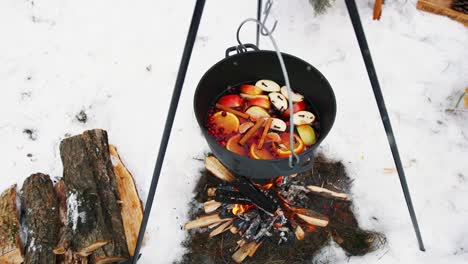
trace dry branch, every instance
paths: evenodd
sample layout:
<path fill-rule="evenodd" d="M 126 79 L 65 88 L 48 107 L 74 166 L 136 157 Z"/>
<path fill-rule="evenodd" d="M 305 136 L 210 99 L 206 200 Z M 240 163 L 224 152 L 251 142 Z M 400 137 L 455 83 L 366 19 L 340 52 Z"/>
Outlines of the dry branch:
<path fill-rule="evenodd" d="M 22 187 L 21 208 L 24 227 L 26 231 L 26 239 L 23 243 L 24 247 L 24 264 L 56 263 L 56 257 L 53 250 L 57 243 L 59 238 L 60 223 L 59 208 L 58 200 L 54 189 L 53 184 L 48 175 L 38 173 L 32 175 L 25 180 Z"/>
<path fill-rule="evenodd" d="M 19 218 L 19 214 L 17 206 L 17 196 L 16 185 L 14 185 L 3 192 L 0 197 L 0 263 L 4 263 L 19 264 L 23 262 L 23 259 L 21 253 L 21 243 L 19 231 L 20 227 Z"/>

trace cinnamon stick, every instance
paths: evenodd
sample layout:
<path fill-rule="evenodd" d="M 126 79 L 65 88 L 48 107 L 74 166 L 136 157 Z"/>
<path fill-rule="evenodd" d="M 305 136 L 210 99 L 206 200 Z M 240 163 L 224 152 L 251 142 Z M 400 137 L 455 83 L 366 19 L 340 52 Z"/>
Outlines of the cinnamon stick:
<path fill-rule="evenodd" d="M 249 118 L 249 114 L 241 112 L 236 110 L 220 104 L 216 104 L 216 108 L 217 108 L 223 111 L 232 113 L 232 114 L 236 115 L 245 119 L 247 119 Z"/>
<path fill-rule="evenodd" d="M 255 133 L 264 123 L 265 120 L 262 118 L 260 119 L 258 119 L 255 125 L 247 131 L 243 137 L 239 140 L 238 144 L 240 145 L 244 145 Z"/>
<path fill-rule="evenodd" d="M 266 137 L 270 128 L 272 123 L 272 119 L 270 118 L 268 118 L 265 125 L 263 132 L 258 145 L 257 147 L 260 151 L 263 147 L 263 145 Z"/>

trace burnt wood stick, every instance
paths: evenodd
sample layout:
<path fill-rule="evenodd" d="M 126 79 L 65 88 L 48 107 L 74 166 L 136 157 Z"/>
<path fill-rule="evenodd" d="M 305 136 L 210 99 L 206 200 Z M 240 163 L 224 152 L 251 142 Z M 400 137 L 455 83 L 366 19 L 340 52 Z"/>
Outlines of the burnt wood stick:
<path fill-rule="evenodd" d="M 19 212 L 17 206 L 17 194 L 16 185 L 14 185 L 3 192 L 0 196 L 0 263 L 19 264 L 23 262 L 21 247 L 20 231 Z"/>
<path fill-rule="evenodd" d="M 93 253 L 92 262 L 100 263 L 107 260 L 111 261 L 122 260 L 129 257 L 120 210 L 118 203 L 119 199 L 115 178 L 109 154 L 109 147 L 107 141 L 107 133 L 102 130 L 90 130 L 80 135 L 68 138 L 61 142 L 60 149 L 64 170 L 63 178 L 67 189 L 67 200 L 68 208 L 73 210 L 68 212 L 67 240 L 72 250 L 80 256 L 87 256 Z"/>
<path fill-rule="evenodd" d="M 59 208 L 58 200 L 54 190 L 53 183 L 48 175 L 38 173 L 30 176 L 23 182 L 21 201 L 21 212 L 23 220 L 23 227 L 26 231 L 26 240 L 24 241 L 24 264 L 56 263 L 56 257 L 53 250 L 57 243 L 59 238 L 60 223 Z"/>
<path fill-rule="evenodd" d="M 278 209 L 278 204 L 273 198 L 267 197 L 264 193 L 259 190 L 246 178 L 241 176 L 242 177 L 238 177 L 238 182 L 232 184 L 238 188 L 241 193 L 246 197 L 250 199 L 255 205 L 269 213 L 272 214 Z"/>

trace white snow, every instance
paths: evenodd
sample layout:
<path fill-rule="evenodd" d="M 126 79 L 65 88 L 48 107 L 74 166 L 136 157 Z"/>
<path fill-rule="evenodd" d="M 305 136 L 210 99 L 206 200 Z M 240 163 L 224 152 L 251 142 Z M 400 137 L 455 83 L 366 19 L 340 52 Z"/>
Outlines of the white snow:
<path fill-rule="evenodd" d="M 81 205 L 81 201 L 77 199 L 77 197 L 76 193 L 70 192 L 68 196 L 67 197 L 67 218 L 69 222 L 71 219 L 72 229 L 75 232 L 78 225 L 78 220 L 82 223 L 86 223 L 86 213 L 84 212 L 80 212 L 79 210 Z"/>
<path fill-rule="evenodd" d="M 304 59 L 319 69 L 330 82 L 337 96 L 338 113 L 335 125 L 320 150 L 330 157 L 344 161 L 354 182 L 352 196 L 360 223 L 365 228 L 384 232 L 388 238 L 388 247 L 363 257 L 351 257 L 349 263 L 464 263 L 468 262 L 468 122 L 468 112 L 446 113 L 445 109 L 452 108 L 461 91 L 468 85 L 468 30 L 464 26 L 445 17 L 420 12 L 415 8 L 416 0 L 386 0 L 381 21 L 372 21 L 372 0 L 357 1 L 404 165 L 414 204 L 427 250 L 424 254 L 419 251 L 396 173 L 384 173 L 384 168 L 393 168 L 393 162 L 366 72 L 344 2 L 338 0 L 325 16 L 314 16 L 307 0 L 275 1 L 272 15 L 280 20 L 275 35 L 281 49 Z M 20 184 L 31 173 L 39 171 L 58 177 L 63 173 L 58 147 L 65 134 L 73 135 L 92 128 L 103 128 L 109 132 L 110 141 L 116 145 L 134 176 L 141 195 L 146 198 L 168 107 L 193 7 L 193 1 L 126 1 L 0 0 L 0 158 L 2 162 L 1 191 L 14 183 Z M 225 49 L 236 44 L 235 31 L 241 20 L 255 16 L 256 1 L 241 0 L 207 2 L 181 99 L 148 228 L 148 237 L 140 263 L 171 263 L 182 255 L 184 250 L 180 245 L 186 234 L 181 228 L 187 219 L 187 209 L 202 163 L 194 158 L 201 158 L 209 150 L 197 127 L 192 108 L 193 93 L 199 79 L 209 67 L 224 57 Z M 338 263 L 349 262 L 337 246 L 323 250 Z M 254 42 L 254 25 L 242 31 L 242 40 Z M 78 122 L 75 117 L 83 109 L 89 118 L 86 124 Z M 34 130 L 35 141 L 23 132 L 24 128 Z M 261 40 L 261 48 L 271 48 L 266 39 Z"/>

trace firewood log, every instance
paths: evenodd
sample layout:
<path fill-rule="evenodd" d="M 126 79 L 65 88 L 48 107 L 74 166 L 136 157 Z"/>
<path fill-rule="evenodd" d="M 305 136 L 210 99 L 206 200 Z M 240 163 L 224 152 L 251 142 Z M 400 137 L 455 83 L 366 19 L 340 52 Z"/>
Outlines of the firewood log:
<path fill-rule="evenodd" d="M 212 237 L 216 236 L 228 230 L 232 227 L 232 224 L 233 220 L 230 220 L 222 224 L 214 230 L 211 232 L 209 236 Z"/>
<path fill-rule="evenodd" d="M 137 240 L 140 227 L 143 217 L 143 207 L 140 199 L 132 176 L 123 163 L 119 155 L 115 146 L 110 145 L 109 150 L 114 172 L 115 173 L 117 185 L 121 202 L 121 213 L 128 249 L 130 256 L 134 256 L 134 251 L 136 247 Z"/>
<path fill-rule="evenodd" d="M 23 262 L 21 247 L 19 214 L 17 206 L 17 197 L 16 184 L 2 193 L 0 197 L 0 263 L 19 264 Z"/>
<path fill-rule="evenodd" d="M 24 264 L 56 263 L 56 257 L 53 251 L 59 238 L 60 221 L 58 200 L 54 190 L 53 183 L 48 175 L 38 173 L 30 176 L 23 182 L 21 201 L 21 208 L 23 227 L 26 231 L 26 238 L 23 242 L 24 246 Z"/>
<path fill-rule="evenodd" d="M 227 221 L 231 220 L 233 218 L 221 218 L 218 213 L 213 215 L 206 215 L 198 218 L 194 220 L 190 221 L 185 224 L 184 229 L 187 230 L 200 227 L 205 227 L 215 223 Z"/>
<path fill-rule="evenodd" d="M 299 213 L 297 214 L 298 218 L 299 218 L 308 224 L 316 226 L 323 227 L 327 226 L 329 222 L 328 218 L 317 213 L 311 214 L 303 214 Z"/>
<path fill-rule="evenodd" d="M 346 193 L 342 193 L 320 187 L 318 186 L 310 185 L 306 187 L 310 192 L 323 196 L 327 198 L 334 198 L 343 200 L 347 200 L 348 199 L 348 195 Z"/>
<path fill-rule="evenodd" d="M 221 202 L 218 202 L 214 200 L 210 200 L 204 203 L 204 212 L 208 214 L 213 212 L 217 210 L 222 204 Z"/>
<path fill-rule="evenodd" d="M 258 244 L 254 241 L 251 242 L 247 243 L 246 243 L 241 246 L 232 256 L 233 260 L 237 263 L 241 263 L 249 254 L 257 245 Z"/>
<path fill-rule="evenodd" d="M 305 232 L 304 231 L 301 227 L 302 226 L 297 225 L 295 231 L 295 235 L 297 240 L 304 240 L 305 236 Z"/>
<path fill-rule="evenodd" d="M 205 165 L 207 170 L 211 172 L 213 175 L 222 180 L 229 182 L 235 182 L 236 180 L 235 176 L 217 159 L 213 156 L 208 156 L 205 160 Z"/>
<path fill-rule="evenodd" d="M 64 181 L 62 179 L 56 183 L 54 187 L 55 192 L 57 196 L 59 209 L 60 228 L 59 233 L 59 241 L 56 247 L 54 248 L 53 253 L 57 255 L 62 255 L 66 253 L 68 246 L 66 238 L 66 229 L 68 221 L 67 220 L 67 206 L 66 193 L 67 193 Z M 62 257 L 58 262 L 65 262 Z"/>
<path fill-rule="evenodd" d="M 66 240 L 73 252 L 80 256 L 87 256 L 92 254 L 90 262 L 103 263 L 107 261 L 125 260 L 129 257 L 120 210 L 118 203 L 120 199 L 109 153 L 109 149 L 106 132 L 102 130 L 91 130 L 79 135 L 65 139 L 61 142 L 60 149 L 64 170 L 63 177 L 67 191 L 67 197 L 68 219 Z"/>

